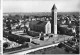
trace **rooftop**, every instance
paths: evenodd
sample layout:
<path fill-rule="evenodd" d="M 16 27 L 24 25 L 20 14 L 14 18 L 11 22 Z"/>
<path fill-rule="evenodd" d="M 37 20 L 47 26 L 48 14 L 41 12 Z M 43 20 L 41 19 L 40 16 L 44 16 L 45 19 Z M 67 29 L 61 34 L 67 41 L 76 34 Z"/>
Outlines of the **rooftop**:
<path fill-rule="evenodd" d="M 52 8 L 52 10 L 57 9 L 55 3 Z"/>
<path fill-rule="evenodd" d="M 31 20 L 30 25 L 32 24 L 33 25 L 42 26 L 46 25 L 47 22 L 45 21 L 32 21 Z"/>

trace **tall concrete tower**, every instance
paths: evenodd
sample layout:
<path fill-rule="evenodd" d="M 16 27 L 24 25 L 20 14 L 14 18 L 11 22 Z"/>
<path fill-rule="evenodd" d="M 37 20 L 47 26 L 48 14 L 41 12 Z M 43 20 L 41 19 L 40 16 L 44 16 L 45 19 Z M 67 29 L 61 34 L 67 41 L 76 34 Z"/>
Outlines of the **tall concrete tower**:
<path fill-rule="evenodd" d="M 52 15 L 51 26 L 51 33 L 56 34 L 57 34 L 57 9 L 55 5 L 56 4 L 54 4 L 51 11 L 52 11 Z"/>

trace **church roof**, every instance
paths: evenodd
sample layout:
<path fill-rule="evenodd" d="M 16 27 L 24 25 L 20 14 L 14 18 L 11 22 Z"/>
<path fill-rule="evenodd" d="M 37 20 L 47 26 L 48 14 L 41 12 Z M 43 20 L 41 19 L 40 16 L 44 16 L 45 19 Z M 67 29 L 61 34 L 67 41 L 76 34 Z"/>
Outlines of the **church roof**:
<path fill-rule="evenodd" d="M 55 3 L 52 8 L 52 10 L 57 9 L 55 5 Z"/>
<path fill-rule="evenodd" d="M 45 25 L 48 23 L 45 21 L 31 21 L 29 24 L 30 29 L 37 32 L 45 32 Z"/>
<path fill-rule="evenodd" d="M 30 24 L 31 26 L 31 24 L 34 25 L 40 26 L 44 26 L 48 23 L 45 21 L 31 21 Z"/>

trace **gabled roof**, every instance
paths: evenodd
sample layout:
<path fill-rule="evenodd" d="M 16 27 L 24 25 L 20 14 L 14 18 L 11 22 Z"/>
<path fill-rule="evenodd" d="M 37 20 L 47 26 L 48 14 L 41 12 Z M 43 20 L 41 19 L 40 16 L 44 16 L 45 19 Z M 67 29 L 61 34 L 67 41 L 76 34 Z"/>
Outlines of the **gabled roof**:
<path fill-rule="evenodd" d="M 55 3 L 52 8 L 52 10 L 57 9 L 55 5 Z"/>

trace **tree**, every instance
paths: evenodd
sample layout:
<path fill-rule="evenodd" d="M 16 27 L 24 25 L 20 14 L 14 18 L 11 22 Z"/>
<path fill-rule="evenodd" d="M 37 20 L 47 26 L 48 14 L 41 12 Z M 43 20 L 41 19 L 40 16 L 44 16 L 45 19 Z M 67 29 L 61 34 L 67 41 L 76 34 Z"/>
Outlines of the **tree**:
<path fill-rule="evenodd" d="M 63 46 L 63 44 L 61 43 L 57 46 L 60 48 L 64 47 Z"/>
<path fill-rule="evenodd" d="M 7 41 L 6 43 L 3 44 L 3 47 L 6 48 L 10 45 Z"/>
<path fill-rule="evenodd" d="M 65 48 L 65 51 L 69 53 L 70 49 L 69 48 Z"/>

